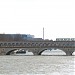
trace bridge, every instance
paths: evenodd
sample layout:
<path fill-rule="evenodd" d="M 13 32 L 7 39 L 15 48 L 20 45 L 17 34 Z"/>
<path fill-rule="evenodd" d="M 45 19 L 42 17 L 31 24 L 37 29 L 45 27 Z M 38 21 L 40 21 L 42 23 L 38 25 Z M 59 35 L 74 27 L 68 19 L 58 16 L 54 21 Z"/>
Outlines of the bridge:
<path fill-rule="evenodd" d="M 54 50 L 59 49 L 65 52 L 67 56 L 71 56 L 72 54 L 75 50 L 75 41 L 55 41 L 47 40 L 43 40 L 41 41 L 12 41 L 14 42 L 10 41 L 11 42 L 7 41 L 3 41 L 1 42 L 0 40 L 0 55 L 9 55 L 16 50 L 21 49 L 26 50 L 24 51 L 28 50 L 28 51 L 33 53 L 35 55 L 41 55 L 43 51 L 48 50 L 56 49 Z"/>

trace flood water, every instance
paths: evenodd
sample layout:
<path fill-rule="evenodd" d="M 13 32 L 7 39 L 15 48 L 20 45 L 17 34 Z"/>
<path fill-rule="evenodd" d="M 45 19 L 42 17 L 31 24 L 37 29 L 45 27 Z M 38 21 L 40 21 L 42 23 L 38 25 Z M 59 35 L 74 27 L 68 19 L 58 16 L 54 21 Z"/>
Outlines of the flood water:
<path fill-rule="evenodd" d="M 75 56 L 75 55 L 71 56 L 65 56 L 65 55 L 66 54 L 62 53 L 64 55 L 61 56 L 62 55 L 57 56 L 57 55 L 52 56 L 51 54 L 49 57 L 49 53 L 47 56 L 44 56 L 44 52 L 42 56 L 35 56 L 31 55 L 29 56 L 25 55 L 27 56 L 23 55 L 18 55 L 12 56 L 14 55 L 6 56 L 0 56 L 0 75 L 75 75 L 75 58 L 74 60 Z M 45 53 L 46 55 L 46 52 Z"/>

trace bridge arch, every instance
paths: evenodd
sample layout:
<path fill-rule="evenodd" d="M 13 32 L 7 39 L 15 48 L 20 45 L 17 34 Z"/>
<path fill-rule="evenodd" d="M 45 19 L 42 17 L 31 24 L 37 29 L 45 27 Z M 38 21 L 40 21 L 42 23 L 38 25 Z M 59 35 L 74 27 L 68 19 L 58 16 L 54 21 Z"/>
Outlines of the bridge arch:
<path fill-rule="evenodd" d="M 42 49 L 41 51 L 38 52 L 38 55 L 42 55 L 42 53 L 44 53 L 46 50 L 50 51 L 50 54 L 47 55 L 66 55 L 66 53 L 64 52 L 64 50 L 58 48 L 57 49 L 54 49 L 54 48 L 49 48 L 49 49 Z M 60 52 L 62 52 L 61 54 Z M 55 51 L 55 53 L 54 52 Z M 53 51 L 53 52 L 52 51 Z M 52 53 L 52 54 L 51 54 Z"/>
<path fill-rule="evenodd" d="M 9 55 L 16 50 L 18 49 L 13 49 L 9 51 L 5 54 L 8 55 Z"/>
<path fill-rule="evenodd" d="M 75 55 L 75 49 L 74 52 L 73 51 L 72 55 Z"/>
<path fill-rule="evenodd" d="M 13 54 L 17 52 L 19 52 L 26 53 L 26 50 L 25 49 L 17 48 L 15 49 L 8 49 L 5 55 L 11 55 L 11 52 Z M 14 52 L 15 50 L 16 52 Z"/>
<path fill-rule="evenodd" d="M 6 49 L 9 50 L 4 54 L 6 55 L 10 55 L 15 53 L 15 55 L 19 55 L 17 54 L 22 55 L 33 55 L 33 53 L 30 49 L 26 48 L 19 48 L 13 49 L 15 48 L 11 49 L 12 48 L 8 49 L 10 48 Z M 15 51 L 15 52 L 14 53 L 14 51 Z"/>

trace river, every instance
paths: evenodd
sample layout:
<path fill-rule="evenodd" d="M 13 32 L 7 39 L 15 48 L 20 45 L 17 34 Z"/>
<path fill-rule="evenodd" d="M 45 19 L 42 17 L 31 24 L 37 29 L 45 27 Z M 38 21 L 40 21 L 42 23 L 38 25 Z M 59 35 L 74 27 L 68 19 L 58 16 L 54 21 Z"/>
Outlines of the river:
<path fill-rule="evenodd" d="M 75 75 L 75 58 L 74 60 L 75 56 L 74 55 L 72 56 L 66 56 L 64 55 L 60 56 L 62 55 L 56 56 L 58 55 L 51 56 L 53 55 L 48 56 L 50 55 L 44 56 L 46 55 L 39 56 L 35 56 L 31 55 L 27 56 L 23 55 L 14 55 L 16 56 L 12 55 L 8 56 L 10 55 L 6 56 L 0 56 L 0 75 Z"/>

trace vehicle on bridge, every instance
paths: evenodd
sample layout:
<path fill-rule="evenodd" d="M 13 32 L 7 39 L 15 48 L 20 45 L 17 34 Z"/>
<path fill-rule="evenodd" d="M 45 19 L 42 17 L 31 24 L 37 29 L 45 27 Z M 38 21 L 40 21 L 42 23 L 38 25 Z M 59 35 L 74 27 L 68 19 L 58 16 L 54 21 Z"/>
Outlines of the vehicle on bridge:
<path fill-rule="evenodd" d="M 75 38 L 56 38 L 56 41 L 75 41 Z"/>

